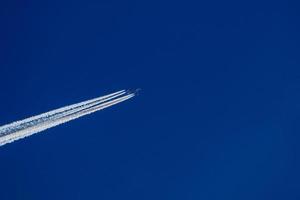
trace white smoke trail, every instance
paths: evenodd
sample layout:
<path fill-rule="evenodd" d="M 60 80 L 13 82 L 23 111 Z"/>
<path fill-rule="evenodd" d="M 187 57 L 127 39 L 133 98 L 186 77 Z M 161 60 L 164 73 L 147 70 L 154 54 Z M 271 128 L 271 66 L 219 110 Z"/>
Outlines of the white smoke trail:
<path fill-rule="evenodd" d="M 75 104 L 61 108 L 42 114 L 35 116 L 19 121 L 0 127 L 0 138 L 2 134 L 6 134 L 10 132 L 14 132 L 34 125 L 38 123 L 41 123 L 45 121 L 52 120 L 77 111 L 79 109 L 85 108 L 86 107 L 91 106 L 104 102 L 122 95 L 126 93 L 124 90 L 108 95 L 90 100 Z"/>
<path fill-rule="evenodd" d="M 87 101 L 58 109 L 36 116 L 0 127 L 0 146 L 14 141 L 34 134 L 50 128 L 67 122 L 103 109 L 111 106 L 131 98 L 136 95 L 133 93 L 128 95 L 124 90 L 112 94 L 97 98 Z"/>
<path fill-rule="evenodd" d="M 60 108 L 47 112 L 42 114 L 27 118 L 23 120 L 17 121 L 14 122 L 0 127 L 0 137 L 1 135 L 1 131 L 5 129 L 6 128 L 17 126 L 21 124 L 25 123 L 46 117 L 46 118 L 48 117 L 62 113 L 64 113 L 67 111 L 71 111 L 74 109 L 79 108 L 86 105 L 91 103 L 98 102 L 100 103 L 106 100 L 109 100 L 126 93 L 125 90 L 122 90 L 111 94 L 96 98 L 86 101 L 70 105 Z"/>

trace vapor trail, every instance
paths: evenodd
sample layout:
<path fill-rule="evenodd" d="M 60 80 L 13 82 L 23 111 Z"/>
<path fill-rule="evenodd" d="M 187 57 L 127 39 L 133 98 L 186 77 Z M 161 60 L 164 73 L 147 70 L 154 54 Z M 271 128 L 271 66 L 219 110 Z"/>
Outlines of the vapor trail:
<path fill-rule="evenodd" d="M 111 94 L 96 98 L 78 103 L 70 105 L 60 108 L 47 112 L 42 114 L 27 118 L 26 119 L 14 122 L 0 127 L 0 137 L 1 135 L 1 130 L 5 129 L 6 128 L 17 126 L 28 122 L 32 122 L 36 120 L 40 120 L 46 117 L 46 118 L 56 116 L 62 113 L 66 113 L 66 112 L 74 110 L 80 108 L 89 104 L 93 105 L 93 103 L 98 102 L 100 103 L 106 101 L 104 100 L 109 100 L 121 95 L 125 94 L 127 92 L 124 90 L 122 90 Z"/>
<path fill-rule="evenodd" d="M 78 118 L 92 113 L 114 105 L 131 98 L 136 94 L 124 91 L 126 90 L 121 90 L 121 91 L 90 100 L 68 106 L 35 116 L 19 121 L 14 122 L 10 124 L 6 125 L 0 127 L 0 146 L 45 130 L 50 128 L 67 122 Z"/>

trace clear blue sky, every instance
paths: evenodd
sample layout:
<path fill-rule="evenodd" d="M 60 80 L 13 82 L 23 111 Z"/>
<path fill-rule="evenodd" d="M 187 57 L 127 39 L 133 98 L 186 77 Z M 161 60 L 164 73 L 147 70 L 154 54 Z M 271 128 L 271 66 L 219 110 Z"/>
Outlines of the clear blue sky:
<path fill-rule="evenodd" d="M 300 117 L 300 26 L 299 3 L 295 1 L 196 1 L 180 1 L 162 0 L 142 1 L 122 0 L 100 1 L 58 0 L 40 1 L 2 0 L 0 4 L 0 87 L 1 91 L 0 106 L 0 125 L 66 105 L 126 88 L 142 88 L 140 95 L 129 101 L 95 114 L 46 131 L 42 133 L 0 148 L 0 200 L 102 199 L 109 200 L 129 199 L 134 200 L 148 199 L 197 200 L 266 200 L 300 200 L 300 127 L 299 123 Z"/>

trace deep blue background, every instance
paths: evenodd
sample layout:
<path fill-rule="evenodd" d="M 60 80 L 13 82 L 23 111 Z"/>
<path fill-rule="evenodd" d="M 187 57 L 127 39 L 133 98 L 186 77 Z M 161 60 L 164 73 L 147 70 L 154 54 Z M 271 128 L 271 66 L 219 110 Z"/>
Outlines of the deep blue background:
<path fill-rule="evenodd" d="M 0 200 L 28 199 L 32 200 L 75 199 L 124 199 L 137 200 L 170 199 L 213 200 L 222 199 L 239 200 L 286 199 L 293 200 L 300 199 L 300 92 L 300 26 L 299 3 L 292 1 L 189 1 L 154 0 L 150 1 L 111 0 L 101 1 L 57 0 L 42 1 L 5 0 L 0 3 L 0 88 L 1 93 L 0 125 L 66 105 L 126 88 L 142 88 L 140 96 L 116 106 L 0 148 Z"/>

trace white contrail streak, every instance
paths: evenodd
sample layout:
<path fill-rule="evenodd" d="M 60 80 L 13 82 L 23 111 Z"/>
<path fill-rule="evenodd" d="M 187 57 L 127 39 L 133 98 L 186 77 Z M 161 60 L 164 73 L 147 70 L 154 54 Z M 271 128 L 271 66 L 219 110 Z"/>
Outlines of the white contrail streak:
<path fill-rule="evenodd" d="M 57 109 L 47 112 L 42 114 L 27 118 L 23 120 L 17 121 L 0 127 L 0 136 L 1 134 L 1 130 L 7 128 L 15 126 L 32 121 L 44 118 L 45 117 L 50 117 L 57 114 L 64 113 L 68 111 L 72 111 L 74 109 L 79 108 L 88 104 L 94 103 L 100 101 L 100 103 L 106 100 L 108 100 L 124 94 L 127 92 L 124 90 L 122 90 L 111 94 L 96 98 L 86 101 L 70 105 Z"/>
<path fill-rule="evenodd" d="M 121 95 L 125 94 L 124 90 L 108 95 L 90 100 L 82 102 L 82 103 L 75 104 L 58 109 L 42 114 L 32 117 L 19 121 L 0 127 L 0 137 L 4 134 L 9 134 L 7 133 L 12 132 L 23 129 L 30 126 L 46 121 L 53 120 L 71 113 L 75 112 L 79 109 L 81 109 L 86 108 L 86 107 L 95 105 L 114 98 Z"/>
<path fill-rule="evenodd" d="M 111 94 L 86 101 L 50 111 L 39 115 L 35 116 L 19 121 L 14 122 L 0 127 L 0 146 L 14 141 L 34 134 L 50 128 L 67 122 L 92 113 L 114 105 L 131 98 L 136 95 L 133 93 L 129 93 L 124 90 L 122 90 Z"/>

